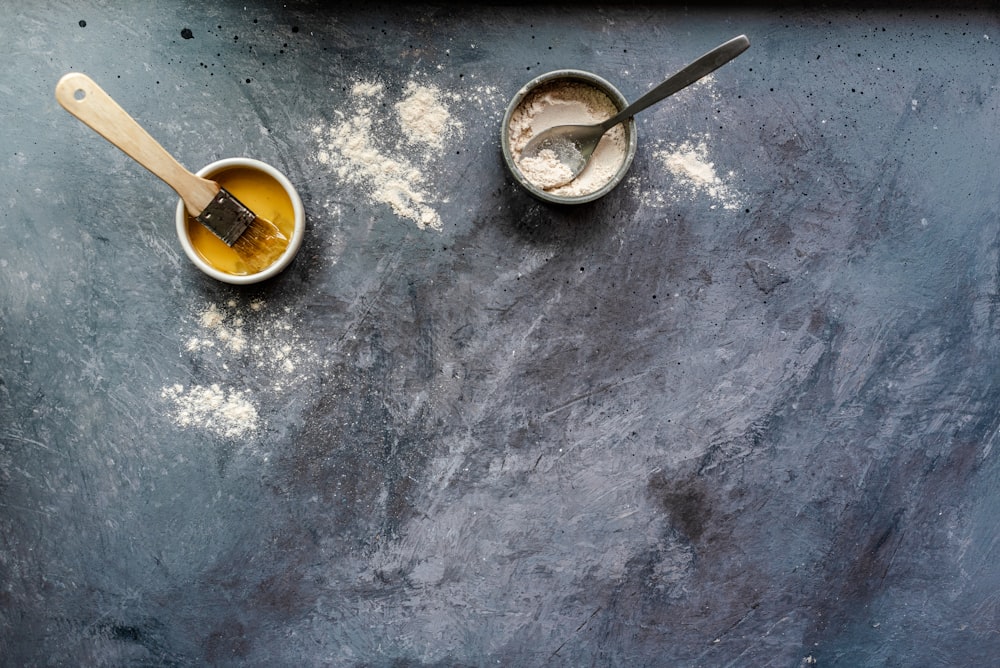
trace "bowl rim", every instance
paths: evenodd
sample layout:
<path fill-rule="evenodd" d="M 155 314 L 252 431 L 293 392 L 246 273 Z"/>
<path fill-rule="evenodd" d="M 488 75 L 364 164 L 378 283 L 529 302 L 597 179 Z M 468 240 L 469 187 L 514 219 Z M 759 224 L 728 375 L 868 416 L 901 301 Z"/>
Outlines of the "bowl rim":
<path fill-rule="evenodd" d="M 525 84 L 514 94 L 506 109 L 501 126 L 501 146 L 505 164 L 517 182 L 537 198 L 556 204 L 580 204 L 593 201 L 607 194 L 622 181 L 630 168 L 637 150 L 637 135 L 634 117 L 624 122 L 628 139 L 625 157 L 619 169 L 613 177 L 599 189 L 587 194 L 576 196 L 555 195 L 536 186 L 524 177 L 514 161 L 511 147 L 509 126 L 512 115 L 523 100 L 530 92 L 542 85 L 559 80 L 577 81 L 593 85 L 605 92 L 620 111 L 628 105 L 628 101 L 616 87 L 601 76 L 585 70 L 565 68 L 555 70 L 536 76 Z"/>
<path fill-rule="evenodd" d="M 265 269 L 257 273 L 246 275 L 235 275 L 224 272 L 210 265 L 198 254 L 186 232 L 187 215 L 183 200 L 178 199 L 175 214 L 175 225 L 177 234 L 182 247 L 189 260 L 204 273 L 222 282 L 237 285 L 251 284 L 263 281 L 277 275 L 289 265 L 299 250 L 305 235 L 305 217 L 304 208 L 298 192 L 287 177 L 273 166 L 259 160 L 243 157 L 232 157 L 214 161 L 197 171 L 196 175 L 206 178 L 225 170 L 236 167 L 244 167 L 258 170 L 265 173 L 279 183 L 290 199 L 293 210 L 293 231 L 287 247 L 280 257 Z"/>

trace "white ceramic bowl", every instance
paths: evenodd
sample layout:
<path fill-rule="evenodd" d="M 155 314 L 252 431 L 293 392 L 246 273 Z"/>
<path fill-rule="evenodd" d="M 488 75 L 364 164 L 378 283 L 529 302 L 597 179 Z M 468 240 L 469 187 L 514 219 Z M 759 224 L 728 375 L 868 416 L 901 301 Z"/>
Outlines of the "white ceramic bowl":
<path fill-rule="evenodd" d="M 267 268 L 254 274 L 236 275 L 219 270 L 203 259 L 193 245 L 187 231 L 187 215 L 183 201 L 178 201 L 176 211 L 176 228 L 179 240 L 189 260 L 204 273 L 220 281 L 232 284 L 253 284 L 273 277 L 286 268 L 294 258 L 302 243 L 305 232 L 305 213 L 300 197 L 291 182 L 280 172 L 273 167 L 263 162 L 247 158 L 228 158 L 211 163 L 197 172 L 198 176 L 210 178 L 232 168 L 248 168 L 263 172 L 279 184 L 290 199 L 294 216 L 293 232 L 286 250 Z"/>

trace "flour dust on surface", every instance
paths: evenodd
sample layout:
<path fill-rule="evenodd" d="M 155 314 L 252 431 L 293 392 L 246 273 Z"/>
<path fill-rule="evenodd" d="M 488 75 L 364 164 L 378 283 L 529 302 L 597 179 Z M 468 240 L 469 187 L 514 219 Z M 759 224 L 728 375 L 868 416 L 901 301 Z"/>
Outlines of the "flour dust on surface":
<path fill-rule="evenodd" d="M 648 175 L 631 175 L 625 180 L 625 184 L 642 205 L 654 208 L 662 208 L 703 198 L 708 200 L 708 209 L 734 211 L 745 206 L 746 196 L 736 184 L 740 177 L 735 170 L 721 170 L 717 164 L 714 155 L 716 140 L 710 133 L 694 133 L 682 141 L 672 142 L 661 140 L 651 140 L 652 165 Z"/>
<path fill-rule="evenodd" d="M 665 145 L 654 152 L 654 157 L 672 177 L 669 188 L 671 192 L 681 191 L 690 194 L 706 194 L 714 203 L 709 208 L 721 207 L 727 210 L 734 210 L 740 208 L 744 199 L 739 191 L 732 183 L 736 176 L 734 171 L 719 173 L 711 156 L 710 144 L 712 137 L 708 133 L 677 143 Z"/>
<path fill-rule="evenodd" d="M 212 302 L 191 308 L 193 317 L 185 320 L 182 355 L 188 357 L 198 377 L 189 384 L 173 383 L 162 388 L 160 396 L 166 403 L 171 421 L 181 428 L 195 428 L 221 437 L 238 438 L 250 436 L 266 425 L 259 396 L 273 400 L 311 380 L 324 365 L 323 360 L 300 334 L 295 324 L 294 315 L 289 307 L 275 309 L 263 300 L 254 300 L 245 305 L 234 299 L 221 304 Z"/>
<path fill-rule="evenodd" d="M 320 163 L 330 167 L 341 182 L 362 189 L 374 205 L 387 205 L 399 217 L 412 221 L 419 228 L 442 229 L 442 221 L 437 206 L 444 198 L 434 190 L 433 175 L 438 169 L 437 162 L 447 142 L 461 138 L 464 127 L 451 113 L 447 96 L 436 86 L 408 82 L 397 100 L 390 99 L 383 83 L 362 80 L 352 87 L 348 100 L 350 109 L 336 111 L 334 123 L 314 125 L 313 132 L 321 146 L 316 156 Z"/>
<path fill-rule="evenodd" d="M 257 431 L 260 425 L 260 420 L 257 408 L 247 396 L 247 392 L 213 384 L 209 386 L 195 385 L 186 387 L 178 383 L 161 389 L 161 397 L 171 404 L 173 422 L 180 427 L 191 427 L 203 429 L 218 436 L 233 438 L 245 437 Z"/>
<path fill-rule="evenodd" d="M 717 156 L 719 145 L 727 140 L 724 132 L 716 135 L 708 131 L 702 132 L 689 129 L 679 140 L 668 141 L 647 130 L 640 139 L 648 148 L 653 160 L 648 176 L 629 176 L 624 183 L 645 207 L 661 208 L 701 198 L 709 199 L 709 209 L 737 210 L 745 205 L 746 196 L 736 184 L 740 178 L 736 170 L 723 167 Z M 715 74 L 710 74 L 681 91 L 664 104 L 682 104 L 700 108 L 718 108 L 726 99 L 716 86 Z"/>
<path fill-rule="evenodd" d="M 371 205 L 388 207 L 396 216 L 415 224 L 419 229 L 442 230 L 443 224 L 439 206 L 450 201 L 456 175 L 447 173 L 445 157 L 465 149 L 466 128 L 458 119 L 458 106 L 472 106 L 485 113 L 496 104 L 497 88 L 490 86 L 469 86 L 460 93 L 450 92 L 437 85 L 410 79 L 397 89 L 389 90 L 383 82 L 361 79 L 352 84 L 342 107 L 332 111 L 332 120 L 318 122 L 311 128 L 317 144 L 315 159 L 331 171 L 341 184 L 360 190 Z"/>

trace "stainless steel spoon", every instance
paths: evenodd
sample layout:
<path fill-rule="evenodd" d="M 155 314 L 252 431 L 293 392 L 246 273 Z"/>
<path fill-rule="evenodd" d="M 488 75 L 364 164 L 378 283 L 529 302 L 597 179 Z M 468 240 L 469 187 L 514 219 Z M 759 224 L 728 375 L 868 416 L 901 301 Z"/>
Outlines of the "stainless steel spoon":
<path fill-rule="evenodd" d="M 592 125 L 561 125 L 550 128 L 533 137 L 525 146 L 521 153 L 521 159 L 538 157 L 539 152 L 547 149 L 552 151 L 557 159 L 570 169 L 571 176 L 561 183 L 549 186 L 554 187 L 568 183 L 583 171 L 601 138 L 608 130 L 639 112 L 690 85 L 722 66 L 746 50 L 750 45 L 748 38 L 743 34 L 713 49 L 638 99 L 614 116 L 601 123 Z"/>

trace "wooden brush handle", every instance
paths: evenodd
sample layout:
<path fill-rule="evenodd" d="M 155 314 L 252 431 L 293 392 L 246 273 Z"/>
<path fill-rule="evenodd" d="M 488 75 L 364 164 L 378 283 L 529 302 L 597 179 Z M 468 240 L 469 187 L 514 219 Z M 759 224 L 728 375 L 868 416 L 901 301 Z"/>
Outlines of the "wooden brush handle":
<path fill-rule="evenodd" d="M 198 215 L 206 208 L 221 188 L 217 183 L 197 176 L 188 171 L 176 160 L 101 88 L 89 77 L 81 73 L 71 73 L 62 77 L 55 88 L 56 99 L 65 109 L 166 183 L 177 192 L 193 215 Z"/>

